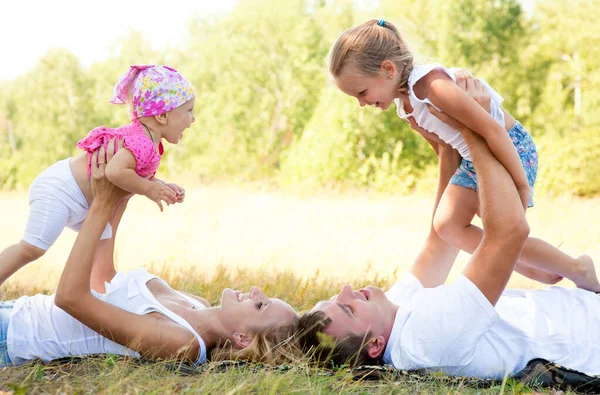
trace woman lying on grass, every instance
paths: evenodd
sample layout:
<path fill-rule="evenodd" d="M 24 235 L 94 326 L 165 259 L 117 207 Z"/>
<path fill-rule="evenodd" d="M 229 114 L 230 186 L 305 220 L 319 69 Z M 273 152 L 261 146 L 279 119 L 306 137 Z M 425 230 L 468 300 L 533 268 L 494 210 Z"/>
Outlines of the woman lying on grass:
<path fill-rule="evenodd" d="M 153 359 L 173 359 L 196 364 L 205 363 L 208 354 L 214 359 L 241 359 L 271 363 L 279 363 L 296 350 L 289 341 L 295 332 L 298 318 L 293 308 L 282 300 L 270 298 L 253 286 L 247 294 L 228 289 L 223 290 L 220 306 L 211 307 L 204 299 L 175 291 L 166 282 L 142 269 L 116 274 L 106 286 L 106 292 L 102 294 L 89 290 L 94 259 L 101 235 L 110 218 L 113 229 L 117 227 L 126 204 L 126 192 L 113 185 L 105 176 L 106 164 L 115 153 L 102 148 L 94 153 L 92 165 L 92 186 L 94 201 L 72 249 L 63 272 L 55 295 L 24 296 L 15 301 L 0 302 L 0 366 L 19 365 L 38 358 L 47 361 L 68 356 L 108 353 Z M 112 248 L 111 258 L 103 263 L 112 265 Z"/>

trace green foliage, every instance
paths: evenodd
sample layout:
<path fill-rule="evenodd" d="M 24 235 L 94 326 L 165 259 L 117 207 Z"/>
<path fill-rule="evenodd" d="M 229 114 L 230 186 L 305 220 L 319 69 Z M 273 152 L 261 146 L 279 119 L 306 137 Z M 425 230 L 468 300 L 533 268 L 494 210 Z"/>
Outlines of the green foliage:
<path fill-rule="evenodd" d="M 2 157 L 0 168 L 5 171 L 0 173 L 0 185 L 7 187 L 15 187 L 29 182 L 42 170 L 51 164 L 58 158 L 70 156 L 74 150 L 76 142 L 82 137 L 81 131 L 93 127 L 88 114 L 92 106 L 90 89 L 92 81 L 79 62 L 73 55 L 63 50 L 51 50 L 34 69 L 14 81 L 4 107 L 5 127 L 10 136 L 9 143 L 2 144 L 2 151 L 8 155 Z"/>
<path fill-rule="evenodd" d="M 600 166 L 597 161 L 600 156 L 600 135 L 597 129 L 590 128 L 572 132 L 568 135 L 553 138 L 544 136 L 537 145 L 540 152 L 540 170 L 536 187 L 559 194 L 572 194 L 580 196 L 591 196 L 600 194 Z"/>
<path fill-rule="evenodd" d="M 189 23 L 188 34 L 177 49 L 158 52 L 136 31 L 116 42 L 110 57 L 85 69 L 71 53 L 58 48 L 47 53 L 35 68 L 13 81 L 0 83 L 0 188 L 25 188 L 38 173 L 53 162 L 76 153 L 75 143 L 98 125 L 117 126 L 129 121 L 128 109 L 108 104 L 114 83 L 130 64 L 166 63 L 175 67 L 191 79 L 197 90 L 197 121 L 180 145 L 168 147 L 161 171 L 194 173 L 198 178 L 230 178 L 253 179 L 267 177 L 282 184 L 303 183 L 318 186 L 336 184 L 405 192 L 434 182 L 425 180 L 435 176 L 435 158 L 427 144 L 394 115 L 393 108 L 386 112 L 359 108 L 355 102 L 328 85 L 325 58 L 328 50 L 342 30 L 373 17 L 383 17 L 398 25 L 418 61 L 437 61 L 448 66 L 465 67 L 488 81 L 505 99 L 504 106 L 529 129 L 541 148 L 540 188 L 554 192 L 592 195 L 600 192 L 596 176 L 600 171 L 593 159 L 599 142 L 594 138 L 600 126 L 600 72 L 596 64 L 600 54 L 600 36 L 596 25 L 600 17 L 600 8 L 587 0 L 551 0 L 537 3 L 533 16 L 524 15 L 519 0 L 459 0 L 448 2 L 433 0 L 385 0 L 361 2 L 350 0 L 240 0 L 231 13 L 216 19 L 197 17 Z"/>
<path fill-rule="evenodd" d="M 325 185 L 349 183 L 359 187 L 370 186 L 385 190 L 392 189 L 405 192 L 414 186 L 415 179 L 433 155 L 426 142 L 415 133 L 403 122 L 390 112 L 382 114 L 379 109 L 367 108 L 358 110 L 356 101 L 342 95 L 333 87 L 324 92 L 323 99 L 315 111 L 313 119 L 307 126 L 301 140 L 294 144 L 283 157 L 280 175 L 280 180 L 286 184 L 299 182 L 320 185 Z"/>
<path fill-rule="evenodd" d="M 245 174 L 268 172 L 276 167 L 281 153 L 304 130 L 304 126 L 310 119 L 324 82 L 323 61 L 327 48 L 321 40 L 322 34 L 313 14 L 308 13 L 306 1 L 300 0 L 278 2 L 263 0 L 246 0 L 240 2 L 230 15 L 221 23 L 213 25 L 204 23 L 192 32 L 201 39 L 190 44 L 191 57 L 198 61 L 200 73 L 192 71 L 190 76 L 199 93 L 196 119 L 202 120 L 201 135 L 186 143 L 187 153 L 182 156 L 205 175 L 241 172 Z"/>

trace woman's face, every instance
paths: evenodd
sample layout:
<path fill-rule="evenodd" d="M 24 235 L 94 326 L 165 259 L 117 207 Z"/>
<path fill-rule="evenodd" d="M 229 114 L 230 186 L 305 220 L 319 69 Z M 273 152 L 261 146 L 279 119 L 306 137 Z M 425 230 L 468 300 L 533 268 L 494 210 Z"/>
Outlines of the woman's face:
<path fill-rule="evenodd" d="M 251 332 L 265 328 L 276 328 L 280 326 L 291 324 L 298 315 L 291 306 L 285 302 L 279 299 L 267 297 L 258 287 L 251 287 L 248 293 L 242 293 L 238 291 L 227 288 L 223 290 L 221 300 L 221 309 L 223 314 L 224 328 L 233 334 L 236 333 L 243 335 L 251 335 Z"/>

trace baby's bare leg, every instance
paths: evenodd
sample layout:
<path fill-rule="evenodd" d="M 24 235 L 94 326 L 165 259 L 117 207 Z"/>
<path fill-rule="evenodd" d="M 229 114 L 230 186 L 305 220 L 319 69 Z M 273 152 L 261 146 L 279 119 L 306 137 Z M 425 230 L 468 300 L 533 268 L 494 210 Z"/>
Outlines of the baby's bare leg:
<path fill-rule="evenodd" d="M 25 265 L 38 259 L 44 255 L 45 251 L 29 244 L 24 241 L 20 241 L 20 242 L 6 248 L 0 255 L 0 286 L 13 274 Z"/>

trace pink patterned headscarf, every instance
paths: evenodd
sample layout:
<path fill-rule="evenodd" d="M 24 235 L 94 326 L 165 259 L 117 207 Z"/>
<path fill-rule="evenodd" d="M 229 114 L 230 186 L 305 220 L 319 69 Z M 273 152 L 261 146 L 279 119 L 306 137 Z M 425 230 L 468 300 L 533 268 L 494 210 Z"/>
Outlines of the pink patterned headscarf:
<path fill-rule="evenodd" d="M 129 70 L 120 77 L 113 90 L 113 94 L 110 102 L 114 104 L 125 104 L 131 88 L 132 108 L 132 115 L 134 119 L 147 116 L 159 115 L 170 111 L 190 100 L 195 96 L 195 92 L 190 82 L 177 71 L 170 67 L 158 65 L 132 65 Z"/>

